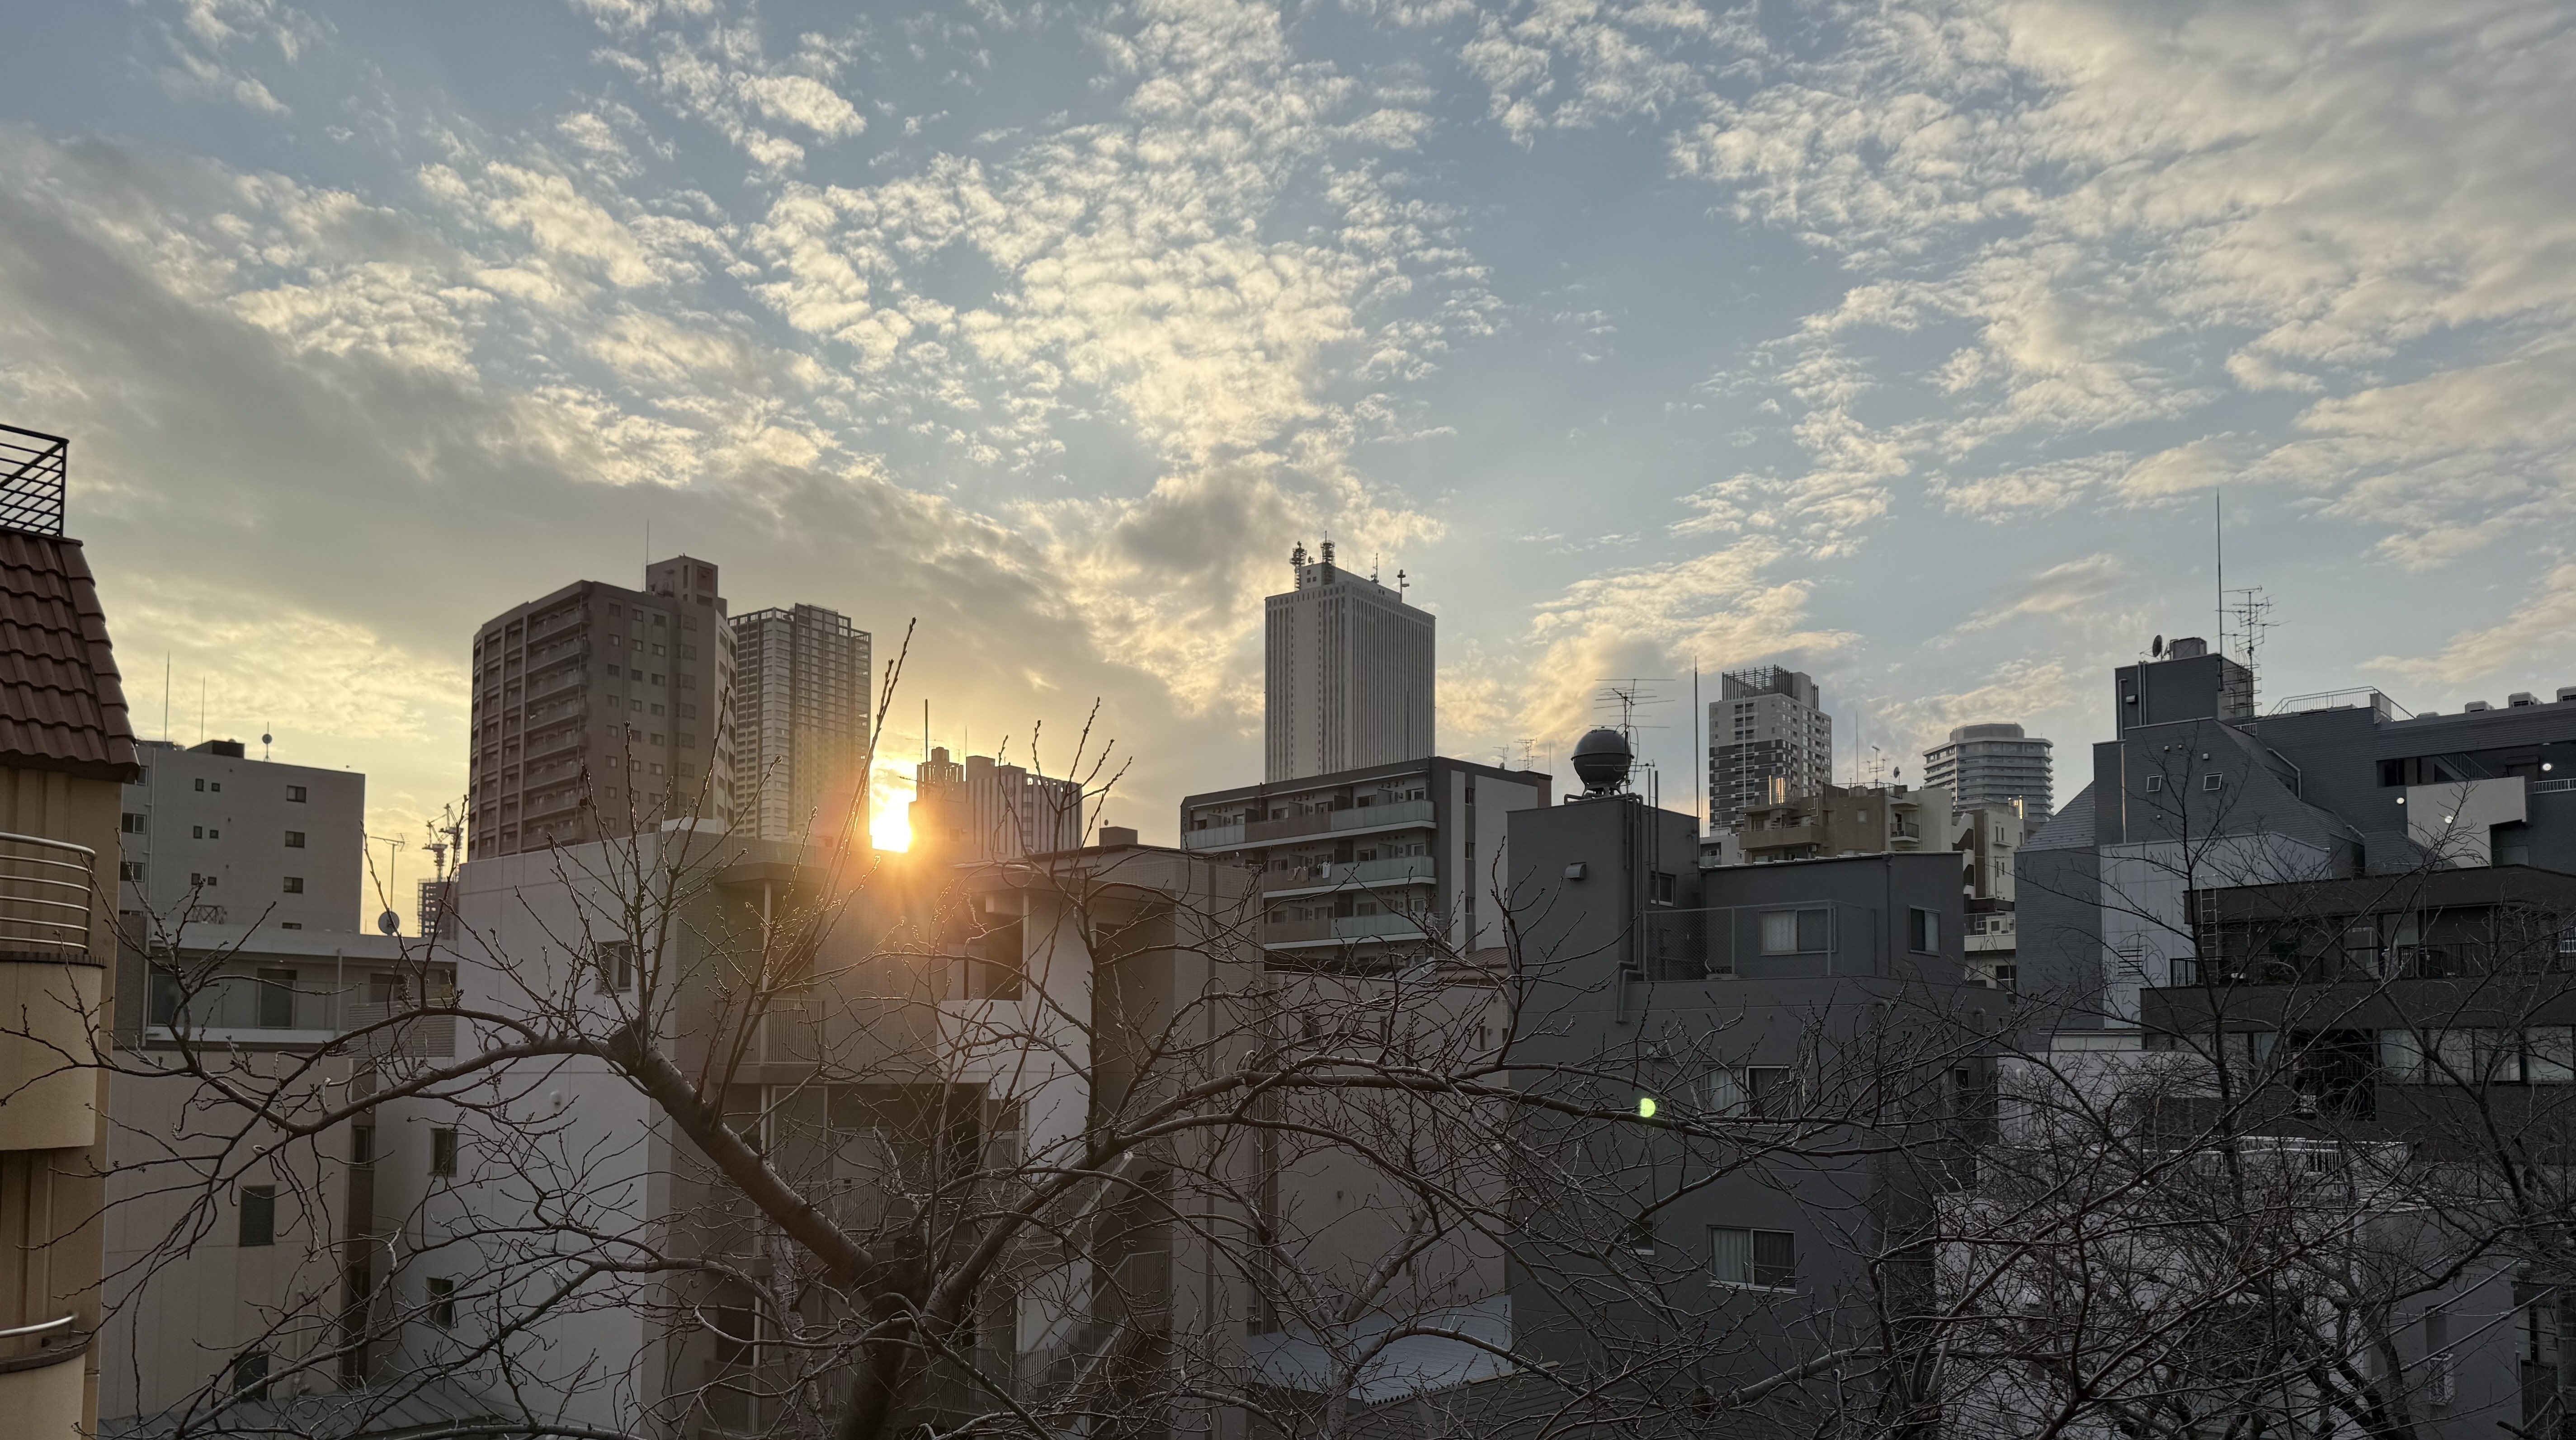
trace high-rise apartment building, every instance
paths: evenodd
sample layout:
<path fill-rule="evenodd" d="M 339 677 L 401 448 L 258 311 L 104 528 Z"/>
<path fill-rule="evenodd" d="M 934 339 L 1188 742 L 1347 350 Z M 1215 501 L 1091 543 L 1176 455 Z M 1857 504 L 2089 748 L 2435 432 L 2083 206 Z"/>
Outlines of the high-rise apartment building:
<path fill-rule="evenodd" d="M 1832 720 L 1821 708 L 1820 691 L 1811 676 L 1771 665 L 1725 673 L 1720 698 L 1707 709 L 1710 825 L 1720 829 L 1737 828 L 1748 808 L 1784 802 L 1789 796 L 1818 793 L 1832 781 Z"/>
<path fill-rule="evenodd" d="M 750 612 L 733 620 L 735 671 L 732 704 L 734 829 L 755 839 L 792 841 L 837 834 L 847 822 L 859 837 L 867 833 L 865 760 L 871 723 L 872 679 L 871 637 L 834 610 L 802 604 Z"/>
<path fill-rule="evenodd" d="M 950 861 L 993 861 L 1079 849 L 1085 844 L 1084 795 L 1079 781 L 1033 774 L 1022 766 L 997 763 L 991 756 L 968 756 L 962 764 L 952 761 L 945 747 L 935 747 L 916 771 L 916 796 L 909 813 L 914 852 Z"/>
<path fill-rule="evenodd" d="M 1302 544 L 1291 556 L 1295 588 L 1266 599 L 1266 782 L 1274 784 L 1316 775 L 1424 759 L 1433 751 L 1435 706 L 1435 618 L 1405 602 L 1402 593 L 1336 567 L 1332 542 L 1324 543 L 1320 559 L 1310 564 Z"/>
<path fill-rule="evenodd" d="M 733 637 L 714 564 L 684 555 L 647 565 L 642 590 L 583 580 L 505 612 L 482 627 L 474 645 L 470 817 L 471 855 L 489 857 L 650 830 L 672 819 L 695 817 L 730 824 L 733 765 L 727 696 L 733 681 Z"/>
<path fill-rule="evenodd" d="M 2020 724 L 1990 723 L 1953 727 L 1946 742 L 1924 752 L 1926 785 L 1950 790 L 1959 808 L 2018 807 L 2028 825 L 2034 828 L 2048 820 L 2052 812 L 2051 741 L 2028 737 Z"/>

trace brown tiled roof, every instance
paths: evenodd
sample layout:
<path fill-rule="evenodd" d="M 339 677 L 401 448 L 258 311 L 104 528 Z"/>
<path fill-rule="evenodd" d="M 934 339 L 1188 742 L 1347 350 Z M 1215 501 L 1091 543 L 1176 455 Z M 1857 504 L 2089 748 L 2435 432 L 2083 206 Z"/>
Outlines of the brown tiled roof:
<path fill-rule="evenodd" d="M 103 613 L 78 540 L 0 529 L 0 767 L 54 770 L 96 779 L 131 780 L 139 774 L 133 737 Z"/>

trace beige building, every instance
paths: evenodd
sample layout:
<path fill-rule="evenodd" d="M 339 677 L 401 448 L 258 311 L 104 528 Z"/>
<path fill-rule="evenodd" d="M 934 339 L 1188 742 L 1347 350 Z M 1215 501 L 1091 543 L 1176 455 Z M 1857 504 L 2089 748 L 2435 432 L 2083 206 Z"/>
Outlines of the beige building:
<path fill-rule="evenodd" d="M 1826 785 L 1748 807 L 1736 835 L 1736 862 L 1757 863 L 1868 854 L 1937 851 L 1951 848 L 1956 835 L 1951 814 L 1952 798 L 1947 791 L 1929 787 L 1845 787 Z"/>
<path fill-rule="evenodd" d="M 869 829 L 864 765 L 871 728 L 871 637 L 834 610 L 801 604 L 752 612 L 733 619 L 735 682 L 731 692 L 734 828 L 753 838 L 776 840 L 833 839 L 847 829 L 863 843 Z"/>
<path fill-rule="evenodd" d="M 946 748 L 937 746 L 916 770 L 916 798 L 908 811 L 915 852 L 946 862 L 995 861 L 1080 848 L 1085 842 L 1084 793 L 1079 781 L 1033 774 L 1022 766 L 1001 763 L 989 756 L 968 756 L 962 764 L 952 761 Z"/>
<path fill-rule="evenodd" d="M 0 426 L 0 613 L 7 620 L 0 656 L 0 1016 L 0 1135 L 0 1428 L 31 1440 L 65 1440 L 97 1430 L 99 1376 L 93 1338 L 101 1322 L 99 1209 L 105 1157 L 102 1074 L 77 1062 L 110 1043 L 117 934 L 112 902 L 119 859 L 119 786 L 137 777 L 134 746 L 106 624 L 80 543 L 63 535 L 68 440 Z"/>
<path fill-rule="evenodd" d="M 632 834 L 680 816 L 731 822 L 734 770 L 727 698 L 733 679 L 733 639 L 714 564 L 683 555 L 647 566 L 641 591 L 584 580 L 503 613 L 480 628 L 473 651 L 474 694 L 470 762 L 470 854 L 479 859 Z"/>
<path fill-rule="evenodd" d="M 1725 673 L 1719 699 L 1709 704 L 1707 717 L 1709 824 L 1719 830 L 1737 827 L 1751 808 L 1781 805 L 1795 796 L 1814 796 L 1830 785 L 1833 773 L 1832 718 L 1822 710 L 1820 690 L 1810 675 L 1767 665 Z"/>
<path fill-rule="evenodd" d="M 1434 616 L 1407 603 L 1403 592 L 1336 566 L 1333 543 L 1326 541 L 1319 560 L 1310 564 L 1302 544 L 1292 554 L 1293 590 L 1265 599 L 1265 781 L 1275 784 L 1342 771 L 1418 760 L 1433 753 L 1435 737 L 1436 625 Z"/>

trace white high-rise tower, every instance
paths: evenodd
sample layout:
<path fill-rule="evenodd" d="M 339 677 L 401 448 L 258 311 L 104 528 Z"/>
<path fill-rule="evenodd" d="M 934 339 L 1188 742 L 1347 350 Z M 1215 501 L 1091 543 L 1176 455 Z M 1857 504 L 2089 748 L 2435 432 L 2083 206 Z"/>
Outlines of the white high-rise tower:
<path fill-rule="evenodd" d="M 1302 544 L 1291 556 L 1296 588 L 1266 599 L 1266 782 L 1425 758 L 1433 751 L 1435 703 L 1435 617 L 1406 603 L 1402 593 L 1336 567 L 1331 542 L 1324 542 L 1320 559 L 1310 564 Z"/>

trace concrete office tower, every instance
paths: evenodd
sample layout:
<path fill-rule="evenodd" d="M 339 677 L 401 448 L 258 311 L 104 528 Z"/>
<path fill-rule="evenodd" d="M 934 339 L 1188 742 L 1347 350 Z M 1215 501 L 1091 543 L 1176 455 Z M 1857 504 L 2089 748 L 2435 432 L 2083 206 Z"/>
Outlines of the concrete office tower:
<path fill-rule="evenodd" d="M 249 759 L 241 741 L 212 740 L 185 750 L 168 741 L 140 742 L 141 777 L 121 788 L 123 854 L 119 909 L 139 913 L 149 934 L 175 934 L 188 924 L 353 932 L 373 923 L 364 870 L 365 777 L 359 773 Z"/>
<path fill-rule="evenodd" d="M 106 1074 L 85 1064 L 117 1012 L 118 928 L 112 906 L 98 903 L 119 863 L 118 787 L 137 776 L 135 750 L 104 615 L 79 542 L 64 535 L 68 440 L 0 426 L 0 712 L 0 999 L 9 1032 L 0 1036 L 0 1307 L 0 1432 L 50 1440 L 97 1435 L 102 1259 L 97 1215 L 106 1168 Z"/>
<path fill-rule="evenodd" d="M 1951 729 L 1947 741 L 1924 752 L 1925 784 L 1950 790 L 1959 808 L 2019 806 L 2026 823 L 2035 829 L 2052 815 L 2051 741 L 2028 737 L 2018 723 L 1968 724 Z"/>
<path fill-rule="evenodd" d="M 1435 703 L 1435 617 L 1406 603 L 1401 593 L 1336 567 L 1332 542 L 1324 542 L 1320 559 L 1310 564 L 1302 544 L 1291 555 L 1296 587 L 1266 600 L 1266 782 L 1275 784 L 1311 776 L 1423 759 L 1433 751 Z"/>
<path fill-rule="evenodd" d="M 859 838 L 868 834 L 864 766 L 871 722 L 872 638 L 834 610 L 801 604 L 751 612 L 732 621 L 736 672 L 732 698 L 734 829 L 748 836 L 768 840 L 831 839 L 849 824 Z"/>
<path fill-rule="evenodd" d="M 730 824 L 733 766 L 727 698 L 733 679 L 732 636 L 714 565 L 685 555 L 647 565 L 643 590 L 581 580 L 487 621 L 475 640 L 470 791 L 470 854 L 484 858 L 654 829 L 670 819 L 694 817 Z"/>
<path fill-rule="evenodd" d="M 945 747 L 936 747 L 916 771 L 916 797 L 909 813 L 914 852 L 948 861 L 995 861 L 1078 849 L 1084 845 L 1083 792 L 1079 781 L 1035 775 L 1021 766 L 1000 764 L 988 756 L 969 756 L 962 765 L 951 761 Z"/>
<path fill-rule="evenodd" d="M 1832 720 L 1821 708 L 1820 691 L 1811 676 L 1769 665 L 1725 673 L 1720 698 L 1708 710 L 1709 809 L 1712 828 L 1735 829 L 1751 807 L 1782 802 L 1792 795 L 1819 793 L 1832 779 Z"/>

